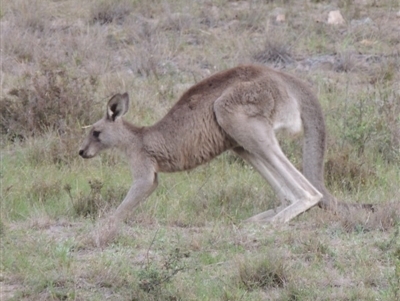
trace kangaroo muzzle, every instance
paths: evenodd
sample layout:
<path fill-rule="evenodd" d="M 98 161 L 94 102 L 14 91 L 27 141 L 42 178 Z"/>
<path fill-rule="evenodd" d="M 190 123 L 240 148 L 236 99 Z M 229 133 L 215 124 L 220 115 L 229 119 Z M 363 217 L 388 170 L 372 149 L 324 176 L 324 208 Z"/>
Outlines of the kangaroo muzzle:
<path fill-rule="evenodd" d="M 86 150 L 82 149 L 80 150 L 79 151 L 79 156 L 81 156 L 83 158 L 87 159 L 92 157 L 94 156 L 90 156 L 84 151 Z"/>

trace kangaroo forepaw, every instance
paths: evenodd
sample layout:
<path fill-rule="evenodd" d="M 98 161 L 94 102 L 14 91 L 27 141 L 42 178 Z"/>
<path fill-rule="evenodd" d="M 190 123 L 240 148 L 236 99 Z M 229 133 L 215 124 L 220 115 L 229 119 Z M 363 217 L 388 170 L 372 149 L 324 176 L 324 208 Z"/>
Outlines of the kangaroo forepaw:
<path fill-rule="evenodd" d="M 103 247 L 107 246 L 113 242 L 114 242 L 118 234 L 118 230 L 117 227 L 104 227 L 98 231 L 96 231 L 95 236 L 95 242 L 97 247 Z"/>
<path fill-rule="evenodd" d="M 118 226 L 113 220 L 109 220 L 105 222 L 101 222 L 102 224 L 97 225 L 95 229 L 91 231 L 89 235 L 86 240 L 86 244 L 92 245 L 92 246 L 101 248 L 105 247 L 114 242 L 117 237 L 119 232 L 118 230 Z"/>

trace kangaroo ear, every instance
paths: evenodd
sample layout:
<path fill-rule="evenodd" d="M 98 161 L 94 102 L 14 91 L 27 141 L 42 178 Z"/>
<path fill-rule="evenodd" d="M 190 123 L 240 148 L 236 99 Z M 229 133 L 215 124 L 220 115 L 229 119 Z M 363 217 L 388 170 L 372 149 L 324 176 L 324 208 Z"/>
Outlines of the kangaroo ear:
<path fill-rule="evenodd" d="M 129 97 L 128 93 L 123 93 L 125 94 L 117 94 L 112 97 L 108 102 L 107 109 L 107 119 L 114 121 L 118 118 L 122 116 L 128 111 L 129 107 Z"/>

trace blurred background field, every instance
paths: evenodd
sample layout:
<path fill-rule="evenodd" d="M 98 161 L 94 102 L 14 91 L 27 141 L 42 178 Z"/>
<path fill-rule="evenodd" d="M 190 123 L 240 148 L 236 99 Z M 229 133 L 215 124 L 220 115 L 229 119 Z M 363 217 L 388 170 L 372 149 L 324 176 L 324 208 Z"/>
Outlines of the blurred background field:
<path fill-rule="evenodd" d="M 0 139 L 1 156 L 0 269 L 0 300 L 400 300 L 400 2 L 396 0 L 335 0 L 206 1 L 156 0 L 77 1 L 73 0 L 3 0 L 0 7 L 1 44 Z M 103 115 L 107 99 L 115 93 L 129 92 L 132 106 L 126 118 L 139 125 L 149 125 L 160 119 L 187 88 L 215 72 L 244 63 L 264 64 L 296 75 L 311 85 L 320 99 L 325 114 L 329 134 L 325 173 L 328 189 L 345 202 L 378 204 L 376 213 L 356 212 L 340 216 L 314 208 L 287 225 L 277 228 L 266 225 L 243 225 L 242 220 L 276 205 L 276 198 L 265 181 L 247 165 L 228 152 L 210 163 L 189 172 L 161 175 L 159 188 L 130 218 L 113 244 L 102 249 L 84 242 L 97 223 L 119 206 L 132 181 L 129 168 L 117 152 L 112 151 L 85 162 L 77 154 L 87 127 Z M 293 139 L 280 135 L 283 150 L 297 167 L 301 167 L 301 136 Z M 328 24 L 329 12 L 340 10 L 343 24 Z"/>

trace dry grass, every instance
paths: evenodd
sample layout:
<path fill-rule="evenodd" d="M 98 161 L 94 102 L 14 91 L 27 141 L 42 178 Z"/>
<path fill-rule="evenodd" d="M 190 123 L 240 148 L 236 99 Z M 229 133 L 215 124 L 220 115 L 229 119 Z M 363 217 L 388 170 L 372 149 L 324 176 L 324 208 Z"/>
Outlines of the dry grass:
<path fill-rule="evenodd" d="M 400 102 L 400 41 L 396 13 L 400 9 L 398 1 L 214 1 L 90 1 L 6 0 L 0 7 L 1 42 L 0 137 L 1 145 L 0 184 L 0 272 L 1 300 L 277 300 L 395 300 L 400 298 L 399 218 Z M 273 229 L 263 225 L 242 225 L 243 219 L 275 205 L 275 197 L 263 180 L 249 166 L 229 155 L 223 155 L 212 163 L 189 173 L 161 175 L 159 188 L 132 216 L 117 234 L 109 227 L 110 245 L 103 244 L 105 219 L 123 199 L 132 180 L 128 166 L 113 152 L 84 163 L 76 156 L 83 133 L 82 127 L 91 123 L 103 114 L 106 98 L 115 93 L 129 91 L 132 108 L 127 118 L 141 125 L 149 125 L 163 116 L 186 88 L 215 72 L 244 62 L 270 65 L 293 73 L 311 83 L 318 94 L 325 113 L 329 133 L 326 172 L 328 186 L 340 200 L 376 204 L 374 213 L 355 209 L 339 216 L 314 208 L 288 225 Z M 292 142 L 282 135 L 284 150 L 297 167 L 301 166 L 301 145 L 298 139 Z M 347 23 L 343 27 L 325 24 L 330 9 L 340 9 Z M 276 22 L 276 15 L 285 14 L 286 22 Z"/>

